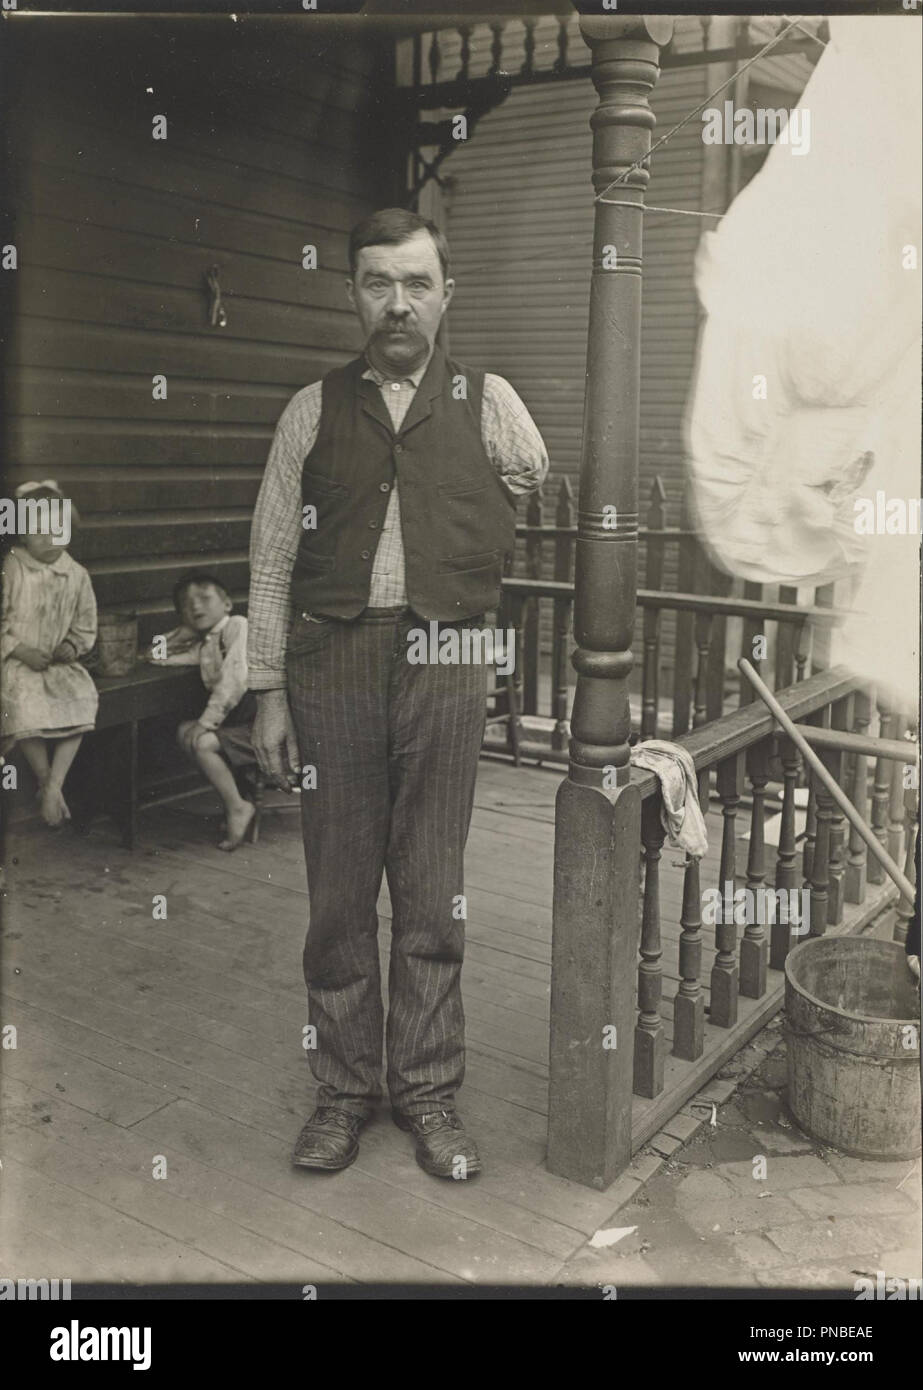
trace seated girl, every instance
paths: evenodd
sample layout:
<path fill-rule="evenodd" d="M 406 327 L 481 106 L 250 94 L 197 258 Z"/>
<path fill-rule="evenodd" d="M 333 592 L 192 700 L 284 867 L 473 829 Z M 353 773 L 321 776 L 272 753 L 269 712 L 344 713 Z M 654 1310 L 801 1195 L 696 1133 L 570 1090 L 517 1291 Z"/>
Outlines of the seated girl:
<path fill-rule="evenodd" d="M 218 792 L 226 811 L 226 832 L 217 847 L 230 853 L 246 839 L 255 839 L 258 812 L 254 803 L 241 795 L 235 773 L 259 767 L 249 736 L 256 711 L 256 697 L 248 689 L 247 648 L 247 619 L 232 613 L 232 601 L 220 580 L 205 571 L 194 571 L 181 578 L 174 590 L 174 604 L 182 625 L 154 641 L 145 658 L 155 664 L 197 664 L 210 698 L 198 719 L 181 723 L 176 733 L 179 744 Z"/>
<path fill-rule="evenodd" d="M 13 544 L 3 564 L 3 597 L 0 633 L 0 729 L 3 754 L 18 745 L 37 779 L 40 811 L 47 826 L 58 827 L 71 816 L 63 794 L 64 782 L 85 732 L 94 729 L 99 699 L 93 679 L 80 661 L 95 644 L 97 632 L 97 606 L 89 574 L 41 524 L 36 510 L 36 528 Z M 27 483 L 16 489 L 17 498 L 66 501 L 54 480 L 41 483 Z M 70 526 L 77 524 L 76 508 L 70 503 Z"/>

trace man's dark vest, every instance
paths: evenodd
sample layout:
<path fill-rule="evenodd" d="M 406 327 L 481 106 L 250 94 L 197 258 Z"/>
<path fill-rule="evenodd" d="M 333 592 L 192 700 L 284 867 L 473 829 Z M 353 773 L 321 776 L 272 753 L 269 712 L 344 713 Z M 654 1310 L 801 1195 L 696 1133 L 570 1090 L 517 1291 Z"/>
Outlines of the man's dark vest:
<path fill-rule="evenodd" d="M 395 431 L 378 386 L 361 375 L 368 365 L 363 357 L 327 374 L 322 381 L 322 409 L 317 439 L 303 465 L 302 504 L 316 508 L 316 527 L 303 530 L 293 570 L 291 592 L 295 610 L 342 619 L 354 618 L 368 605 L 373 562 L 394 481 L 398 483 L 408 605 L 424 619 L 457 620 L 473 617 L 498 607 L 504 558 L 513 551 L 515 540 L 515 503 L 491 465 L 480 436 L 484 374 L 453 361 L 436 348 L 399 430 Z"/>

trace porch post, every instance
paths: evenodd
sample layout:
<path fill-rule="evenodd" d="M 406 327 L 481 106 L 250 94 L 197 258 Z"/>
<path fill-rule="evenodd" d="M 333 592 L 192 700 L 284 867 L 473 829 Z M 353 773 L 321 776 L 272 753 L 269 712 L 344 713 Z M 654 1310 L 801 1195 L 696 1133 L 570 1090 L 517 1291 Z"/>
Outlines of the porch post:
<path fill-rule="evenodd" d="M 639 207 L 649 172 L 640 166 L 596 204 L 575 572 L 574 664 L 578 677 L 572 724 L 569 773 L 557 793 L 552 958 L 548 1168 L 597 1189 L 606 1188 L 630 1161 L 634 1023 L 639 924 L 640 796 L 629 780 L 629 680 L 636 601 L 642 213 Z M 670 40 L 672 20 L 660 17 L 604 16 L 581 18 L 581 32 L 592 52 L 592 78 L 600 100 L 593 117 L 593 185 L 597 194 L 649 151 L 654 118 L 647 99 L 658 75 L 659 46 Z"/>

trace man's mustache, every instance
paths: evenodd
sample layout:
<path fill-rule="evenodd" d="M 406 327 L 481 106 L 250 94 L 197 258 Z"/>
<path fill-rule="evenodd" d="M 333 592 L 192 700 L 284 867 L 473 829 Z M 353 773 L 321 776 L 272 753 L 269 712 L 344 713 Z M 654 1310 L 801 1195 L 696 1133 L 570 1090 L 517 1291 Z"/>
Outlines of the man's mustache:
<path fill-rule="evenodd" d="M 405 333 L 409 336 L 423 336 L 413 326 L 404 321 L 389 321 L 380 325 L 373 330 L 373 336 L 378 336 L 397 331 Z"/>

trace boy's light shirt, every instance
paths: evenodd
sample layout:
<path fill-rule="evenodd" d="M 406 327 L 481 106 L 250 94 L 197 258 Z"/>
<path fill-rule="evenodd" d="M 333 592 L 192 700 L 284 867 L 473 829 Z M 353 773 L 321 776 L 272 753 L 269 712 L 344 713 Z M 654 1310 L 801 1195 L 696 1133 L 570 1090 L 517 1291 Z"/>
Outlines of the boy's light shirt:
<path fill-rule="evenodd" d="M 211 629 L 201 636 L 183 625 L 165 634 L 168 655 L 159 659 L 150 654 L 146 657 L 154 665 L 198 665 L 204 684 L 211 694 L 198 723 L 210 731 L 220 727 L 227 715 L 242 699 L 248 688 L 248 672 L 246 655 L 247 637 L 247 619 L 241 615 L 227 614 Z M 171 653 L 171 638 L 175 647 Z"/>

